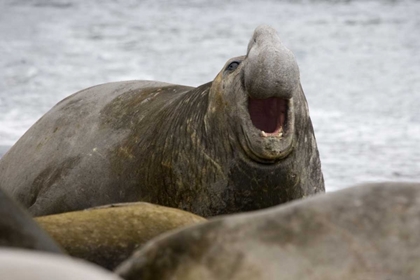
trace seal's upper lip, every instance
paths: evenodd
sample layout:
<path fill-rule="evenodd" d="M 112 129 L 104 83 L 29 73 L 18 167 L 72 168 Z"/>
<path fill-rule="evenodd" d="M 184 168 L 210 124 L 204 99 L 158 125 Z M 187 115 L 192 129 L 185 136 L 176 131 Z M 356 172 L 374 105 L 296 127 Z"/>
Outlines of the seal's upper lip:
<path fill-rule="evenodd" d="M 255 127 L 261 131 L 260 135 L 263 137 L 271 136 L 274 137 L 281 137 L 286 130 L 288 106 L 289 100 L 277 97 L 272 97 L 264 99 L 257 99 L 250 97 L 248 99 L 248 109 L 249 113 L 252 123 Z"/>

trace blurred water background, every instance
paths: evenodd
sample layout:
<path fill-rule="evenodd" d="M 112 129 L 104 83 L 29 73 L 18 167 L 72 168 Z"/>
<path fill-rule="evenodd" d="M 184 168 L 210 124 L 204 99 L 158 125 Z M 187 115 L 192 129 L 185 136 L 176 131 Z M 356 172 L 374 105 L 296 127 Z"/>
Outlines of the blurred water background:
<path fill-rule="evenodd" d="M 254 28 L 261 23 L 270 24 L 277 29 L 283 41 L 294 53 L 300 66 L 302 84 L 307 97 L 318 143 L 327 190 L 332 191 L 361 182 L 391 180 L 420 181 L 420 1 L 338 1 L 318 0 L 296 1 L 267 0 L 263 1 L 239 0 L 202 1 L 198 0 L 165 1 L 161 0 L 93 0 L 0 0 L 0 157 L 39 118 L 61 99 L 83 88 L 106 82 L 135 79 L 150 79 L 195 86 L 211 81 L 229 58 L 244 54 Z"/>

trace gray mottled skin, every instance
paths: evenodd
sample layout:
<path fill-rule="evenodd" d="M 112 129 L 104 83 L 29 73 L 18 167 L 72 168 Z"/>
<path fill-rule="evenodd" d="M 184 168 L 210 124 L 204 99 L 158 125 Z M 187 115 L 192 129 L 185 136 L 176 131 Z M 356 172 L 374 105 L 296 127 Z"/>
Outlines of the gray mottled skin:
<path fill-rule="evenodd" d="M 321 195 L 265 210 L 216 218 L 206 223 L 161 236 L 148 243 L 117 268 L 116 272 L 126 280 L 145 279 L 197 279 L 208 280 L 213 279 L 246 280 L 250 279 L 315 280 L 393 279 L 409 280 L 420 279 L 420 183 L 384 183 L 378 184 L 364 185 L 336 192 Z"/>
<path fill-rule="evenodd" d="M 260 98 L 265 98 L 282 95 L 283 97 L 292 98 L 295 94 L 295 92 L 300 90 L 299 68 L 291 51 L 289 50 L 281 43 L 275 30 L 270 28 L 260 28 L 255 31 L 253 38 L 249 43 L 248 48 L 248 58 L 247 65 L 244 69 L 244 75 L 251 77 L 264 77 L 257 79 L 245 79 L 245 85 L 249 93 L 258 92 Z M 262 65 L 257 67 L 254 65 Z"/>
<path fill-rule="evenodd" d="M 11 247 L 35 250 L 44 251 L 55 253 L 62 253 L 61 250 L 51 237 L 40 228 L 25 209 L 19 205 L 0 188 L 0 247 Z"/>
<path fill-rule="evenodd" d="M 143 201 L 183 209 L 205 217 L 215 215 L 259 209 L 325 191 L 317 147 L 305 97 L 300 85 L 298 67 L 292 54 L 283 46 L 274 30 L 267 26 L 260 26 L 255 31 L 249 45 L 247 55 L 231 59 L 212 82 L 195 88 L 158 82 L 144 81 L 132 81 L 104 84 L 81 91 L 61 101 L 28 130 L 26 134 L 0 159 L 0 181 L 6 190 L 27 207 L 35 215 L 43 215 L 83 209 L 95 206 L 120 202 Z M 287 119 L 282 136 L 262 136 L 262 131 L 253 125 L 248 108 L 250 98 L 259 99 L 269 97 L 284 99 L 287 103 Z M 236 67 L 230 67 L 232 62 L 236 62 Z"/>

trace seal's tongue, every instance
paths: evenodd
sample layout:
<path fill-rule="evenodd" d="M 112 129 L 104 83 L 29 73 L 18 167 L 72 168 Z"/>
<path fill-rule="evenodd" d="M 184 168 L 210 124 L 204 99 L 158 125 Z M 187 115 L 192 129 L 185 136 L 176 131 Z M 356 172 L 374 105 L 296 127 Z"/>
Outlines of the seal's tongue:
<path fill-rule="evenodd" d="M 254 126 L 268 135 L 273 135 L 277 136 L 280 132 L 284 130 L 283 126 L 285 125 L 287 113 L 287 100 L 281 98 L 275 97 L 271 97 L 266 99 L 259 99 L 249 98 L 248 105 L 249 112 L 252 122 Z"/>

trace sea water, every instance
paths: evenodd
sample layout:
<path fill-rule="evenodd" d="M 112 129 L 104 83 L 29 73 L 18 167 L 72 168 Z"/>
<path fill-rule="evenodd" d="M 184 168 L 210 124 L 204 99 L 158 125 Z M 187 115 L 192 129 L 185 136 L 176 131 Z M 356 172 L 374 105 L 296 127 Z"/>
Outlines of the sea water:
<path fill-rule="evenodd" d="M 88 1 L 80 0 L 0 0 L 0 157 L 38 119 L 60 100 L 81 89 L 101 83 L 134 79 L 149 79 L 195 86 L 211 81 L 229 58 L 245 54 L 248 41 L 257 25 L 265 23 L 275 27 L 283 41 L 294 53 L 300 67 L 302 84 L 307 97 L 318 144 L 327 190 L 331 191 L 368 181 L 400 180 L 420 182 L 420 1 L 413 0 L 399 1 L 292 1 L 270 0 L 261 1 L 239 0 L 202 1 L 198 0 L 167 1 L 103 0 Z"/>

